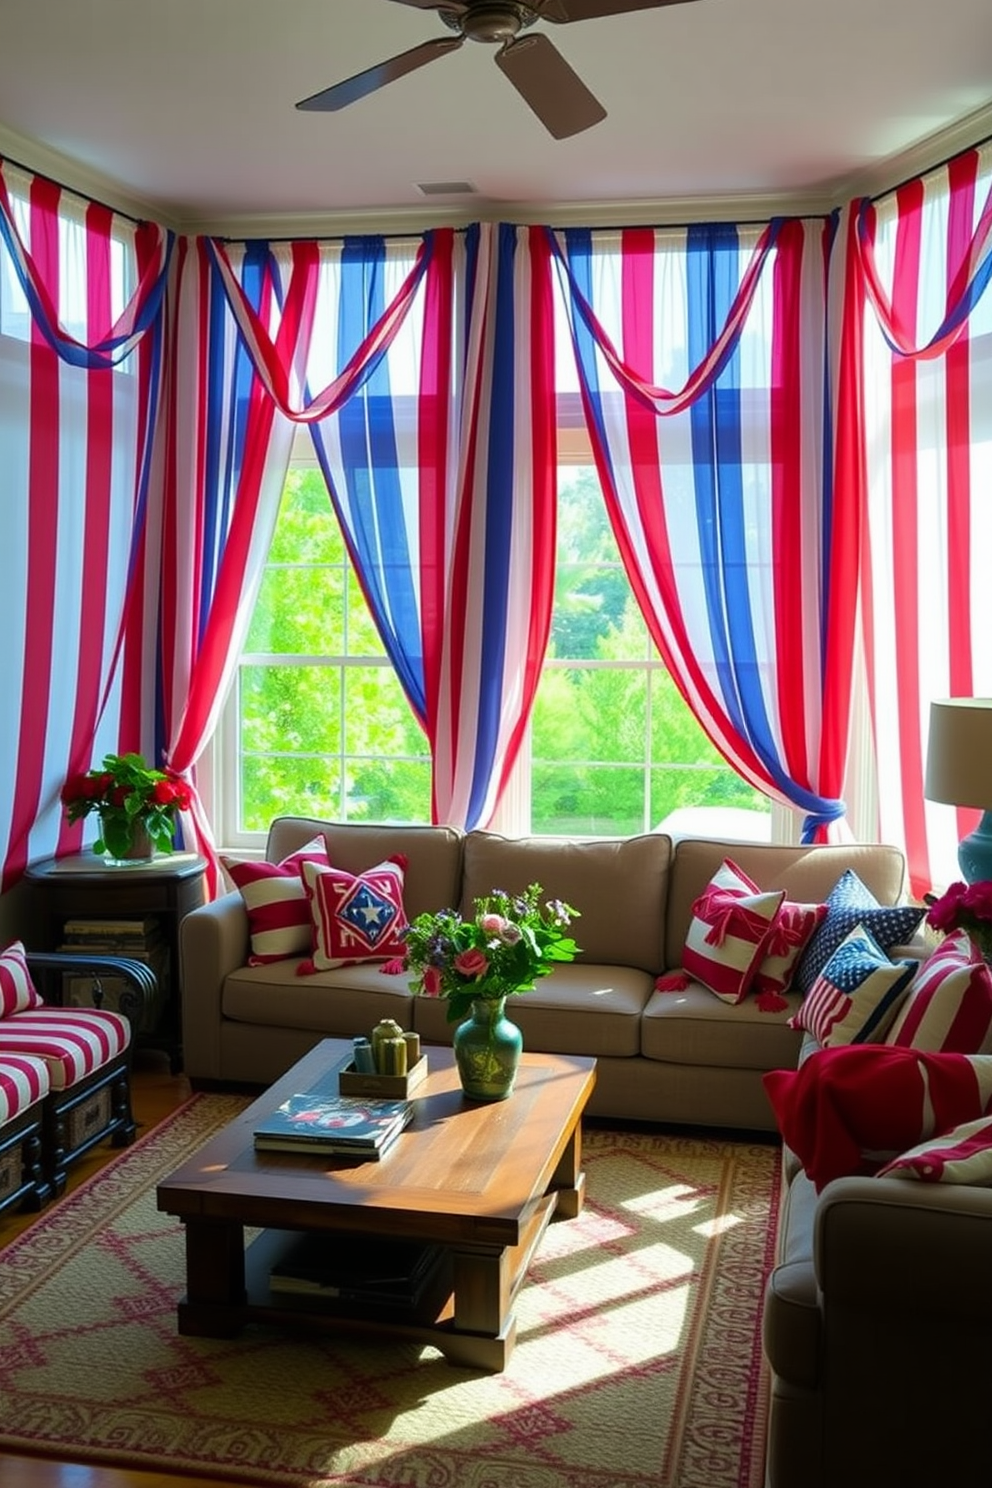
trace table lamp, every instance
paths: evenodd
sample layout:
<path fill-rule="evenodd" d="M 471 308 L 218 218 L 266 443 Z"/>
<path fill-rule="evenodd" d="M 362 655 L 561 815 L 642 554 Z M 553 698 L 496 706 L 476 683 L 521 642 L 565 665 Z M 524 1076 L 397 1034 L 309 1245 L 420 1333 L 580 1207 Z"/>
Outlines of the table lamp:
<path fill-rule="evenodd" d="M 976 807 L 983 813 L 976 829 L 960 841 L 957 860 L 967 883 L 992 879 L 992 698 L 969 697 L 932 701 L 930 705 L 929 734 L 924 792 L 927 799 L 961 807 Z"/>

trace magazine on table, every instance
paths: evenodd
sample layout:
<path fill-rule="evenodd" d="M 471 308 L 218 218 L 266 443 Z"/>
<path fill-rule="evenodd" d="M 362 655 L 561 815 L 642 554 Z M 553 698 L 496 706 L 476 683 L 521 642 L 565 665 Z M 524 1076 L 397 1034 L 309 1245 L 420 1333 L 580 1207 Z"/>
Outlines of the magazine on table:
<path fill-rule="evenodd" d="M 414 1112 L 413 1101 L 402 1099 L 344 1097 L 336 1093 L 336 1070 L 332 1090 L 326 1078 L 307 1090 L 292 1095 L 254 1129 L 255 1147 L 264 1150 L 307 1150 L 312 1152 L 355 1153 L 370 1157 L 378 1156 L 411 1120 Z"/>

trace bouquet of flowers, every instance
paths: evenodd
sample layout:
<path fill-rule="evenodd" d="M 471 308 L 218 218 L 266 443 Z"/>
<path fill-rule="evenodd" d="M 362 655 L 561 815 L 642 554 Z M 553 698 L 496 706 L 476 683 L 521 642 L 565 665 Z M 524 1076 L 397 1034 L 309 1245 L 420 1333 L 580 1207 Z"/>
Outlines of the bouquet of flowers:
<path fill-rule="evenodd" d="M 988 961 L 992 956 L 992 881 L 982 880 L 969 885 L 959 881 L 952 883 L 943 895 L 936 899 L 929 908 L 926 919 L 933 928 L 945 934 L 957 929 L 964 929 Z"/>
<path fill-rule="evenodd" d="M 188 808 L 191 802 L 191 789 L 174 774 L 149 766 L 139 753 L 128 753 L 121 755 L 107 754 L 101 767 L 70 778 L 62 788 L 61 797 L 69 823 L 73 823 L 96 811 L 101 817 L 101 834 L 93 845 L 96 852 L 106 852 L 116 859 L 127 859 L 131 854 L 135 829 L 143 829 L 156 849 L 167 854 L 172 851 L 177 812 Z"/>
<path fill-rule="evenodd" d="M 532 883 L 523 894 L 511 894 L 498 889 L 475 901 L 475 916 L 468 920 L 452 909 L 418 915 L 406 928 L 403 967 L 416 973 L 410 984 L 415 993 L 448 999 L 448 1022 L 462 1021 L 475 999 L 500 999 L 508 995 L 532 990 L 536 979 L 548 975 L 557 963 L 572 961 L 579 948 L 566 931 L 578 912 L 556 898 L 540 903 L 541 885 Z"/>

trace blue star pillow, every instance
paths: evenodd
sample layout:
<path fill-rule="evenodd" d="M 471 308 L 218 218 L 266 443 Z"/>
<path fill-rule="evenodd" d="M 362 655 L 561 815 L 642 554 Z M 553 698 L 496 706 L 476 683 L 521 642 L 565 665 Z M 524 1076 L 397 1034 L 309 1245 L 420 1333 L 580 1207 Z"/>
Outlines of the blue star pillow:
<path fill-rule="evenodd" d="M 853 869 L 847 869 L 826 899 L 827 914 L 814 932 L 797 966 L 790 989 L 807 995 L 830 958 L 854 928 L 860 925 L 870 932 L 874 940 L 883 951 L 890 951 L 894 946 L 907 944 L 916 932 L 925 912 L 923 906 L 882 906 Z"/>
<path fill-rule="evenodd" d="M 789 1021 L 790 1027 L 809 1032 L 825 1047 L 881 1041 L 908 993 L 919 963 L 911 958 L 892 962 L 869 931 L 859 924 L 845 938 L 829 959 L 796 1013 Z"/>

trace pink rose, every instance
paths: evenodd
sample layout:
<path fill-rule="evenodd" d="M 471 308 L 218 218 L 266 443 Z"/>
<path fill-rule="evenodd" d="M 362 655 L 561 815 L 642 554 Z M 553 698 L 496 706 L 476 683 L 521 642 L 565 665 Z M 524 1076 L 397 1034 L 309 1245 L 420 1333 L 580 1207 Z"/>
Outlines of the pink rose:
<path fill-rule="evenodd" d="M 434 966 L 428 966 L 423 973 L 423 991 L 427 996 L 436 997 L 440 994 L 442 981 L 440 970 Z"/>
<path fill-rule="evenodd" d="M 505 923 L 504 919 L 501 915 L 490 912 L 481 916 L 479 923 L 481 928 L 485 934 L 490 935 L 499 936 L 503 931 Z"/>
<path fill-rule="evenodd" d="M 485 954 L 479 949 L 474 948 L 458 953 L 454 960 L 454 967 L 460 975 L 475 979 L 479 978 L 488 970 L 489 962 Z"/>
<path fill-rule="evenodd" d="M 937 930 L 947 932 L 957 927 L 958 917 L 967 888 L 963 882 L 959 881 L 951 884 L 946 893 L 932 905 L 927 915 L 928 922 Z"/>

